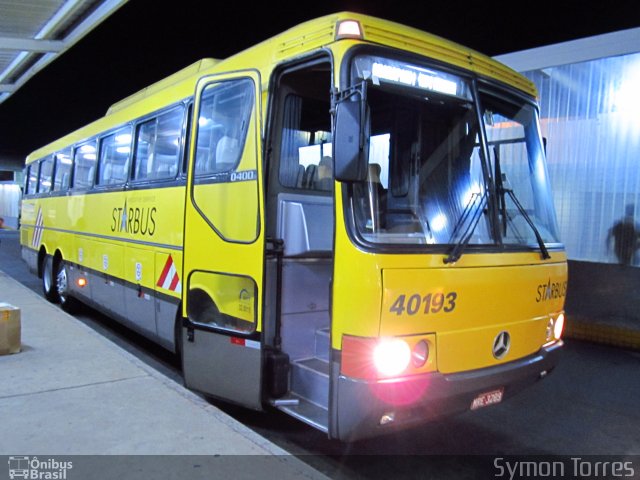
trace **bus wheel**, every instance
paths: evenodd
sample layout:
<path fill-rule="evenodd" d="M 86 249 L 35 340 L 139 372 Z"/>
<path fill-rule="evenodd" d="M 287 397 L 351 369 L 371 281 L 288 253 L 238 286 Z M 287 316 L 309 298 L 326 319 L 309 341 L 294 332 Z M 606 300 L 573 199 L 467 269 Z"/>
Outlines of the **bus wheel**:
<path fill-rule="evenodd" d="M 61 306 L 66 312 L 72 313 L 76 311 L 78 306 L 78 302 L 74 297 L 70 295 L 69 281 L 69 277 L 66 263 L 64 260 L 60 259 L 57 270 L 56 281 L 57 290 Z"/>
<path fill-rule="evenodd" d="M 42 270 L 42 283 L 44 296 L 51 302 L 57 303 L 59 300 L 57 285 L 55 281 L 53 264 L 54 264 L 53 257 L 45 254 L 43 259 Z"/>

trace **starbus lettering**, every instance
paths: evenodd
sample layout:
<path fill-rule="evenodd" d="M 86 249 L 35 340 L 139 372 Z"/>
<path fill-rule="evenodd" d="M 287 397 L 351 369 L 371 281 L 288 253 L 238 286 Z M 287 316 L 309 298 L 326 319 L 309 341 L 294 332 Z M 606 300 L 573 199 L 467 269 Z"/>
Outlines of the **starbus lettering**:
<path fill-rule="evenodd" d="M 153 236 L 156 230 L 156 221 L 155 216 L 157 212 L 157 207 L 127 207 L 126 202 L 124 207 L 117 207 L 113 208 L 112 215 L 111 231 L 120 233 L 124 232 L 134 235 L 144 235 Z"/>
<path fill-rule="evenodd" d="M 537 290 L 536 302 L 538 303 L 546 301 L 558 299 L 566 296 L 567 288 L 567 282 L 560 282 L 554 283 L 549 279 L 547 283 L 538 285 Z"/>

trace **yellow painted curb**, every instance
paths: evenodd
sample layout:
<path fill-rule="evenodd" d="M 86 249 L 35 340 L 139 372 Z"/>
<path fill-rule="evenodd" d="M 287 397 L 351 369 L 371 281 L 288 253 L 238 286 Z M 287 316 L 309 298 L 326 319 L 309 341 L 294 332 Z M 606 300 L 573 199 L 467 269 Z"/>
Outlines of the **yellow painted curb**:
<path fill-rule="evenodd" d="M 598 343 L 626 348 L 636 349 L 640 350 L 640 328 L 634 329 L 613 325 L 598 323 L 590 319 L 572 317 L 568 317 L 564 335 L 565 337 L 574 339 L 592 341 Z"/>

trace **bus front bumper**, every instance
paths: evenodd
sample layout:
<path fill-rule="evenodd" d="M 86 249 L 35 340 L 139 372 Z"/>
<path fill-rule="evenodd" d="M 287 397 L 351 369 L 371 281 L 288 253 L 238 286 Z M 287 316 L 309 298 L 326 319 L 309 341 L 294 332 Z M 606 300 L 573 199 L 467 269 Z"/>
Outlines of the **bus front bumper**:
<path fill-rule="evenodd" d="M 376 436 L 419 425 L 438 418 L 472 409 L 475 400 L 484 394 L 500 391 L 502 401 L 538 381 L 552 371 L 558 362 L 563 342 L 559 341 L 543 348 L 535 354 L 504 364 L 461 373 L 446 374 L 434 373 L 385 381 L 366 381 L 338 376 L 335 400 L 338 406 L 332 435 L 344 441 L 351 441 Z"/>

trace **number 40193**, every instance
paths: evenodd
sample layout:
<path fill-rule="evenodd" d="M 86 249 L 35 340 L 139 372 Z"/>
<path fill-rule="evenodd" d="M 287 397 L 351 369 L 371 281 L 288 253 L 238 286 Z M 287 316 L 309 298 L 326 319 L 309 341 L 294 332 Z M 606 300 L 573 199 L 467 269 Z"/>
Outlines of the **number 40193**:
<path fill-rule="evenodd" d="M 409 296 L 403 294 L 399 295 L 390 307 L 389 311 L 398 315 L 402 315 L 406 313 L 407 315 L 426 314 L 435 314 L 440 312 L 449 313 L 456 309 L 457 292 L 443 293 L 437 293 L 430 293 L 423 296 L 416 294 Z"/>

